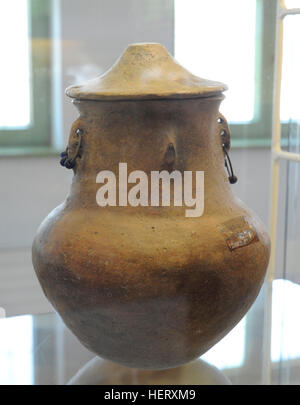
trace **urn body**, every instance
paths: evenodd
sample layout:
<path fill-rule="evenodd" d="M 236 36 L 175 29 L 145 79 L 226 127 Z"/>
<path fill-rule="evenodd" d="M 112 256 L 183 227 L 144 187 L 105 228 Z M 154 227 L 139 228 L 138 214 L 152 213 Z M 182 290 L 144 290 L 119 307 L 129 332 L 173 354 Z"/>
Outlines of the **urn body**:
<path fill-rule="evenodd" d="M 201 82 L 202 88 L 190 78 L 177 79 L 178 71 L 171 66 L 169 72 L 163 64 L 173 62 L 158 45 L 138 45 L 130 47 L 107 78 L 82 88 L 78 87 L 67 90 L 79 112 L 79 117 L 73 124 L 66 154 L 73 167 L 74 175 L 70 192 L 65 202 L 55 209 L 41 224 L 33 244 L 33 264 L 45 294 L 71 330 L 86 347 L 102 357 L 130 367 L 156 369 L 174 367 L 194 359 L 206 351 L 230 331 L 245 314 L 257 296 L 263 281 L 269 258 L 269 239 L 263 224 L 233 193 L 224 168 L 224 145 L 229 149 L 228 133 L 224 144 L 224 118 L 220 118 L 219 107 L 223 97 L 221 84 Z M 150 173 L 164 170 L 168 173 L 204 171 L 204 208 L 200 217 L 186 217 L 186 206 L 151 206 Z M 120 163 L 125 163 L 128 175 L 135 171 L 143 171 L 149 180 L 149 196 L 148 205 L 133 206 L 122 204 L 100 207 L 96 198 L 100 185 L 97 181 L 97 174 L 104 170 L 114 173 L 116 181 L 116 200 L 118 201 L 120 184 L 125 184 L 119 173 Z M 147 65 L 154 63 L 157 75 L 168 76 L 174 88 L 161 90 L 153 77 L 147 81 Z M 138 76 L 136 90 L 129 86 L 130 74 Z M 114 81 L 119 81 L 119 92 L 114 89 Z M 195 181 L 192 186 L 193 195 L 197 192 Z M 166 86 L 166 79 L 161 80 L 161 86 Z M 128 190 L 135 185 L 127 182 Z"/>

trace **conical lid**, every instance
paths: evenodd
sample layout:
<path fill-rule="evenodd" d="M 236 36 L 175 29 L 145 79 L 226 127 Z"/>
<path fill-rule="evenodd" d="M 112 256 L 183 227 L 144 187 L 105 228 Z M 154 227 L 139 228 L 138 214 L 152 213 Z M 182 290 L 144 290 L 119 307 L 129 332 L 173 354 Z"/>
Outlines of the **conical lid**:
<path fill-rule="evenodd" d="M 222 83 L 203 79 L 192 74 L 176 62 L 168 52 L 161 44 L 155 43 L 130 44 L 115 64 L 104 74 L 84 84 L 68 87 L 65 92 L 69 97 L 88 100 L 116 100 L 141 99 L 145 100 L 150 99 L 167 99 L 208 97 L 218 94 L 227 89 L 226 85 Z"/>

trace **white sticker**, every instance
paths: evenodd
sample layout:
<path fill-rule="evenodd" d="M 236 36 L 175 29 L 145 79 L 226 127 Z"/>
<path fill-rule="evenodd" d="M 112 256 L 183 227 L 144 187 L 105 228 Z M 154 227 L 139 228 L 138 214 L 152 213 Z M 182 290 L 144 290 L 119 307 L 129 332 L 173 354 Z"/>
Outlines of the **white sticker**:
<path fill-rule="evenodd" d="M 5 318 L 6 315 L 5 310 L 4 308 L 0 307 L 0 318 Z"/>

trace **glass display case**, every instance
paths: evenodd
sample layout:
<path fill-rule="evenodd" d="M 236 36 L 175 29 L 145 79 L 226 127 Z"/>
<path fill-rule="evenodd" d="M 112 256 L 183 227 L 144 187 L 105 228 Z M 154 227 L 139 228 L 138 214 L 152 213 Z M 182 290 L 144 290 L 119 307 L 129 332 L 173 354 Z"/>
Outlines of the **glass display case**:
<path fill-rule="evenodd" d="M 268 332 L 265 327 L 266 303 L 266 291 L 264 287 L 255 303 L 244 319 L 221 341 L 201 357 L 200 361 L 195 361 L 178 368 L 168 370 L 152 371 L 131 369 L 108 362 L 96 357 L 81 345 L 56 314 L 30 315 L 19 316 L 0 320 L 1 345 L 0 350 L 0 384 L 90 384 L 133 385 L 137 384 L 172 385 L 194 384 L 199 385 L 256 385 L 265 384 L 267 378 L 272 385 L 283 384 L 298 385 L 300 381 L 300 351 L 299 347 L 300 331 L 296 308 L 299 304 L 299 285 L 288 280 L 279 279 L 273 281 L 270 376 L 266 375 L 265 354 L 266 347 L 265 343 Z"/>
<path fill-rule="evenodd" d="M 298 49 L 300 0 L 209 0 L 67 0 L 7 0 L 0 4 L 2 19 L 0 42 L 2 58 L 0 77 L 2 91 L 0 125 L 0 174 L 1 178 L 0 207 L 0 384 L 42 384 L 185 385 L 300 384 L 300 325 L 298 317 L 300 274 L 299 270 L 300 160 L 300 112 L 298 104 L 300 60 Z M 77 86 L 101 75 L 113 66 L 127 46 L 136 43 L 160 43 L 186 69 L 194 76 L 226 83 L 228 87 L 220 111 L 227 119 L 231 134 L 230 166 L 238 178 L 238 183 L 230 185 L 232 192 L 257 214 L 268 229 L 272 247 L 267 276 L 258 296 L 251 308 L 233 329 L 197 360 L 171 369 L 154 371 L 129 368 L 102 359 L 81 345 L 46 299 L 34 272 L 31 260 L 31 245 L 38 226 L 44 217 L 66 198 L 72 179 L 72 172 L 59 166 L 60 154 L 70 148 L 69 133 L 79 114 L 64 93 L 68 86 Z M 168 165 L 178 148 L 173 134 L 169 130 L 167 149 L 162 155 Z M 141 112 L 137 107 L 130 116 L 131 124 L 126 123 L 126 132 Z M 145 163 L 148 157 L 135 145 L 140 162 Z M 183 110 L 178 109 L 176 114 L 169 113 L 169 120 L 179 120 Z M 118 141 L 113 152 L 117 153 L 127 145 Z M 154 142 L 146 145 L 157 156 Z M 149 128 L 155 124 L 144 112 Z M 131 83 L 132 69 L 124 82 Z M 173 70 L 169 76 L 180 83 Z M 195 252 L 192 248 L 189 256 L 194 257 Z M 217 125 L 225 123 L 219 118 Z M 185 84 L 193 82 L 189 77 Z"/>

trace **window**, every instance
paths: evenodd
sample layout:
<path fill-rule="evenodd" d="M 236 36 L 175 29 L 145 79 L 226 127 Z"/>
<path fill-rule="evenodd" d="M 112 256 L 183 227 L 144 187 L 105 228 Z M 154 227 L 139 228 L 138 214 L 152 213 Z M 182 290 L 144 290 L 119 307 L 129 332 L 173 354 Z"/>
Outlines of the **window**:
<path fill-rule="evenodd" d="M 28 18 L 28 9 L 26 0 L 20 0 L 18 6 L 18 13 L 15 13 L 16 5 L 16 1 L 12 0 L 11 2 L 4 2 L 0 3 L 1 15 L 5 16 L 0 27 L 0 35 L 2 55 L 1 74 L 2 80 L 1 79 L 2 96 L 0 100 L 0 107 L 2 113 L 0 117 L 0 125 L 1 129 L 10 128 L 27 128 L 30 123 L 30 104 L 31 100 L 30 87 L 30 64 L 29 51 L 30 53 Z M 6 40 L 10 37 L 10 41 Z M 17 97 L 15 93 L 17 90 Z"/>
<path fill-rule="evenodd" d="M 300 118 L 299 98 L 300 86 L 299 76 L 300 68 L 300 58 L 298 38 L 300 37 L 300 15 L 291 15 L 285 17 L 283 23 L 283 39 L 284 37 L 283 49 L 282 84 L 281 99 L 281 120 L 286 123 L 290 120 L 299 120 Z"/>
<path fill-rule="evenodd" d="M 285 0 L 285 7 L 290 9 L 291 8 L 296 8 L 300 7 L 300 0 Z"/>
<path fill-rule="evenodd" d="M 271 140 L 273 87 L 274 69 L 274 57 L 276 25 L 276 0 L 245 0 L 241 1 L 231 0 L 187 0 L 183 2 L 179 0 L 175 0 L 175 57 L 182 64 L 197 75 L 207 78 L 223 81 L 229 85 L 229 91 L 225 93 L 226 99 L 222 102 L 221 110 L 225 115 L 230 123 L 233 146 L 258 146 L 269 145 Z"/>
<path fill-rule="evenodd" d="M 49 67 L 51 51 L 51 46 L 48 39 L 50 32 L 50 10 L 51 2 L 35 0 L 10 0 L 0 2 L 1 23 L 0 28 L 0 46 L 2 58 L 0 68 L 0 78 L 2 91 L 0 105 L 1 110 L 0 127 L 0 142 L 1 152 L 9 148 L 21 148 L 51 145 L 51 114 L 49 106 L 51 105 L 50 71 Z"/>
<path fill-rule="evenodd" d="M 222 105 L 222 112 L 230 118 L 231 122 L 248 122 L 254 119 L 255 49 L 255 19 L 256 5 L 255 0 L 245 0 L 237 2 L 236 0 L 216 1 L 209 1 L 187 0 L 187 2 L 177 1 L 175 11 L 176 30 L 175 37 L 175 55 L 187 68 L 200 76 L 213 80 L 218 80 L 228 84 L 231 91 L 226 94 L 226 98 Z M 230 21 L 227 22 L 228 9 L 232 11 L 229 15 Z M 237 58 L 239 62 L 235 64 Z"/>

